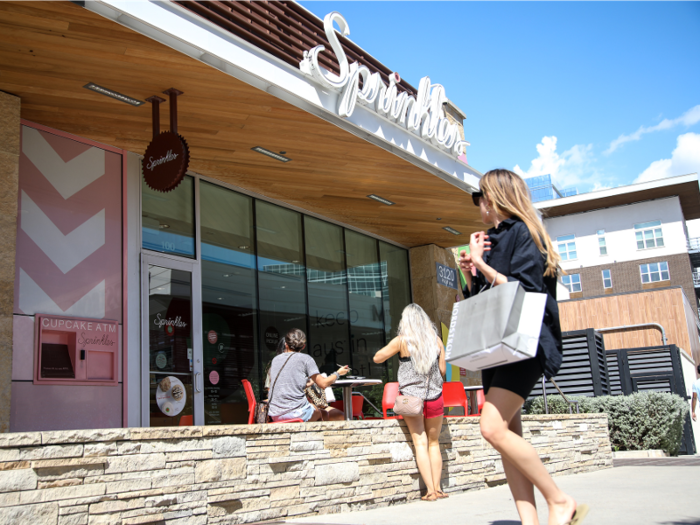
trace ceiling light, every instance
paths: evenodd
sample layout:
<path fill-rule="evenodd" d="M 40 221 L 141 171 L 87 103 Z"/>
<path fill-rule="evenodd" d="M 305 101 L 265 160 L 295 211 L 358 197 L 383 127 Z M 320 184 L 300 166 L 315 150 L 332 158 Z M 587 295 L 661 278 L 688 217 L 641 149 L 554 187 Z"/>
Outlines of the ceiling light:
<path fill-rule="evenodd" d="M 461 235 L 462 233 L 450 227 L 443 227 L 443 229 L 455 235 Z"/>
<path fill-rule="evenodd" d="M 249 248 L 249 246 L 247 245 L 241 245 L 237 248 L 244 250 Z"/>
<path fill-rule="evenodd" d="M 298 260 L 294 260 L 291 262 L 297 264 L 301 262 Z"/>
<path fill-rule="evenodd" d="M 221 297 L 218 298 L 219 302 L 220 301 L 224 299 Z"/>
<path fill-rule="evenodd" d="M 223 274 L 223 277 L 226 278 L 230 277 L 230 274 Z"/>
<path fill-rule="evenodd" d="M 166 229 L 170 228 L 170 225 L 166 224 L 159 224 L 159 228 L 162 229 Z"/>
<path fill-rule="evenodd" d="M 369 194 L 371 195 L 367 195 L 367 197 L 374 200 L 386 205 L 390 206 L 396 204 L 393 202 L 378 196 L 374 194 Z"/>
<path fill-rule="evenodd" d="M 104 87 L 100 86 L 91 82 L 82 87 L 93 91 L 113 98 L 134 106 L 142 106 L 145 102 L 133 98 L 122 94 Z"/>
<path fill-rule="evenodd" d="M 284 162 L 288 162 L 293 160 L 289 158 L 266 149 L 259 146 L 251 148 L 252 150 L 268 156 L 277 160 Z"/>

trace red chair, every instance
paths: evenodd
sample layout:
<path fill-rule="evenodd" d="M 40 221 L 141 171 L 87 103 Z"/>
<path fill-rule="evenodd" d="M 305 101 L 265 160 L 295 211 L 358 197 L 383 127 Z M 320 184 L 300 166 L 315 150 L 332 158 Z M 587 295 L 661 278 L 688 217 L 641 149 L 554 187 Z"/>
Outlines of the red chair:
<path fill-rule="evenodd" d="M 253 390 L 251 385 L 249 381 L 245 379 L 240 381 L 242 382 L 247 399 L 248 403 L 249 416 L 248 420 L 248 424 L 254 424 L 255 408 L 257 404 Z M 272 422 L 273 423 L 285 423 L 300 422 L 304 422 L 304 420 L 299 418 L 292 419 Z"/>
<path fill-rule="evenodd" d="M 463 407 L 463 415 L 448 415 L 444 417 L 463 417 L 469 415 L 468 405 L 468 401 L 466 393 L 463 383 L 452 381 L 443 383 L 443 393 L 444 405 L 446 408 L 453 407 Z"/>
<path fill-rule="evenodd" d="M 179 426 L 193 426 L 193 415 L 184 415 L 180 417 Z"/>
<path fill-rule="evenodd" d="M 353 418 L 364 419 L 363 408 L 364 402 L 364 398 L 359 395 L 352 395 L 352 410 Z M 344 412 L 344 405 L 342 400 L 329 403 L 329 406 L 336 408 L 342 412 Z"/>
<path fill-rule="evenodd" d="M 383 393 L 382 402 L 382 407 L 384 419 L 403 419 L 403 417 L 398 415 L 390 416 L 387 414 L 387 410 L 393 410 L 396 398 L 399 394 L 399 382 L 389 382 L 385 384 Z"/>
<path fill-rule="evenodd" d="M 485 397 L 484 390 L 480 389 L 476 391 L 477 409 L 477 413 L 475 414 L 470 414 L 469 417 L 475 417 L 480 415 L 485 402 Z"/>

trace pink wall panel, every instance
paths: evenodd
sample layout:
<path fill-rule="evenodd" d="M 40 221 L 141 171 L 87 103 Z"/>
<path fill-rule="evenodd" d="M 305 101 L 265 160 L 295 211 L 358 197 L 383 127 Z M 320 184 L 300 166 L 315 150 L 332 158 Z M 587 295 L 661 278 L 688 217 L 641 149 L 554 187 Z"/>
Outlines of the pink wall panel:
<path fill-rule="evenodd" d="M 122 157 L 118 154 L 24 125 L 22 129 L 19 190 L 19 206 L 15 290 L 15 312 L 22 315 L 39 313 L 122 320 L 122 204 L 121 200 Z"/>
<path fill-rule="evenodd" d="M 12 380 L 32 381 L 34 374 L 34 317 L 15 315 L 13 317 L 13 349 L 12 372 Z"/>
<path fill-rule="evenodd" d="M 28 382 L 13 382 L 11 396 L 12 401 L 10 423 L 10 432 L 16 432 L 48 430 L 91 429 L 98 428 L 115 428 L 122 427 L 122 385 L 112 387 L 92 386 L 38 385 Z"/>

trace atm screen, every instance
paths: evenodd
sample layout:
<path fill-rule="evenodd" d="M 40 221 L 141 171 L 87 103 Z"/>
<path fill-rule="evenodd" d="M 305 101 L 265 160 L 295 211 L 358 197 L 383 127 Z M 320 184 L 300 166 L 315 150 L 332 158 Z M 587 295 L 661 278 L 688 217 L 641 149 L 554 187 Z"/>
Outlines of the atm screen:
<path fill-rule="evenodd" d="M 75 374 L 72 362 L 70 357 L 68 345 L 62 344 L 58 344 L 42 343 L 41 361 L 40 365 L 42 378 L 75 378 Z"/>

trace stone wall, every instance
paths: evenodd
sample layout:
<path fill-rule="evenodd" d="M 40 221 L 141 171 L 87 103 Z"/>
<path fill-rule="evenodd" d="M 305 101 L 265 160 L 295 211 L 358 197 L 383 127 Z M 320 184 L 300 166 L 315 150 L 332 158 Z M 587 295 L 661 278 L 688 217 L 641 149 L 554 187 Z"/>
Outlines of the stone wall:
<path fill-rule="evenodd" d="M 420 481 L 406 424 L 396 419 L 325 423 L 117 429 L 42 432 L 0 435 L 0 523 L 30 523 L 34 525 L 80 525 L 165 523 L 183 525 L 238 523 L 359 510 L 408 502 L 420 497 Z M 612 456 L 605 414 L 524 416 L 524 433 L 537 449 L 550 473 L 569 474 L 612 467 Z M 480 437 L 478 418 L 455 418 L 446 420 L 440 439 L 444 462 L 444 491 L 456 493 L 505 483 L 500 456 Z"/>
<path fill-rule="evenodd" d="M 19 168 L 20 136 L 20 98 L 0 91 L 0 362 L 2 366 L 0 370 L 0 432 L 9 432 L 12 374 L 12 351 L 15 266 Z"/>

